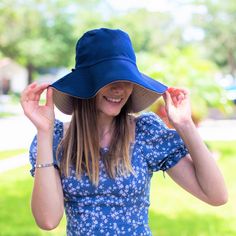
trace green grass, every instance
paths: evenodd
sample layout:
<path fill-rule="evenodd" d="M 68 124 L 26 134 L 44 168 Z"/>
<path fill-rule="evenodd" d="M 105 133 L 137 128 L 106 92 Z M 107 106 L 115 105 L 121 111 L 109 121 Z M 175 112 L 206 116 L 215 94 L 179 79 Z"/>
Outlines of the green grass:
<path fill-rule="evenodd" d="M 10 93 L 10 103 L 14 105 L 18 105 L 20 101 L 20 94 L 18 93 Z"/>
<path fill-rule="evenodd" d="M 196 199 L 177 186 L 166 174 L 165 179 L 162 173 L 154 174 L 152 181 L 151 192 L 150 225 L 154 236 L 231 236 L 236 235 L 236 186 L 235 182 L 236 176 L 235 168 L 236 164 L 236 147 L 235 142 L 209 142 L 211 150 L 218 152 L 220 157 L 218 161 L 220 168 L 224 174 L 229 193 L 229 201 L 226 205 L 218 207 L 212 207 Z M 0 236 L 65 236 L 65 216 L 57 229 L 49 232 L 41 230 L 36 226 L 30 210 L 30 200 L 33 182 L 32 178 L 29 174 L 29 166 L 15 169 L 0 175 Z"/>
<path fill-rule="evenodd" d="M 44 231 L 39 229 L 36 225 L 33 218 L 30 208 L 30 201 L 31 193 L 33 185 L 33 179 L 29 174 L 29 170 L 30 166 L 27 165 L 26 167 L 22 167 L 15 170 L 12 170 L 0 175 L 0 191 L 1 195 L 0 200 L 0 236 L 44 236 L 48 235 L 53 236 L 65 236 L 65 217 L 56 230 L 50 231 Z"/>
<path fill-rule="evenodd" d="M 14 116 L 16 114 L 9 112 L 0 112 L 0 118 L 6 118 Z"/>
<path fill-rule="evenodd" d="M 218 153 L 219 158 L 218 161 L 219 166 L 225 178 L 229 193 L 229 202 L 223 206 L 217 207 L 210 206 L 198 200 L 177 186 L 166 173 L 165 178 L 164 178 L 162 173 L 157 173 L 152 177 L 151 196 L 150 219 L 150 224 L 153 234 L 153 235 L 164 236 L 171 236 L 175 235 L 180 236 L 232 236 L 236 235 L 236 206 L 235 202 L 236 196 L 236 187 L 235 183 L 236 175 L 235 169 L 236 163 L 236 147 L 235 142 L 210 142 L 208 144 L 211 150 Z"/>
<path fill-rule="evenodd" d="M 4 159 L 18 155 L 23 154 L 28 152 L 28 149 L 15 149 L 13 150 L 8 150 L 0 151 L 0 160 Z"/>

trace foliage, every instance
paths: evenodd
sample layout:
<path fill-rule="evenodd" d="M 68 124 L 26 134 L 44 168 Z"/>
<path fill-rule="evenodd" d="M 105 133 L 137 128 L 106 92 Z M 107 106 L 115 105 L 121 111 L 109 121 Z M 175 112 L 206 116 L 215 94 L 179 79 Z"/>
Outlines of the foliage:
<path fill-rule="evenodd" d="M 206 8 L 206 12 L 202 14 L 196 14 L 193 19 L 193 24 L 194 24 L 204 30 L 205 36 L 203 47 L 206 47 L 206 52 L 210 57 L 213 60 L 222 68 L 225 68 L 225 73 L 230 73 L 236 77 L 236 30 L 235 26 L 236 16 L 236 4 L 235 0 L 220 1 L 206 0 L 195 0 L 191 1 L 196 5 L 204 6 Z"/>
<path fill-rule="evenodd" d="M 205 31 L 205 40 L 199 44 L 192 42 L 185 42 L 183 38 L 184 29 L 175 22 L 174 14 L 167 12 L 150 11 L 146 9 L 134 9 L 127 12 L 117 12 L 109 6 L 108 1 L 94 0 L 87 1 L 45 0 L 3 0 L 0 5 L 0 54 L 13 58 L 28 68 L 29 74 L 29 82 L 31 82 L 34 71 L 44 68 L 73 67 L 74 63 L 74 49 L 76 41 L 87 30 L 101 27 L 120 28 L 128 32 L 132 40 L 135 50 L 138 54 L 138 60 L 141 70 L 171 86 L 185 86 L 191 90 L 192 96 L 193 112 L 198 120 L 206 116 L 209 107 L 214 107 L 226 111 L 230 110 L 222 89 L 216 85 L 214 78 L 216 72 L 220 72 L 217 66 L 234 65 L 234 60 L 228 55 L 235 54 L 235 31 L 233 25 L 235 15 L 233 9 L 235 9 L 234 0 L 227 1 L 193 0 L 188 3 L 192 6 L 204 6 L 209 10 L 205 14 L 194 14 L 193 24 Z M 210 60 L 202 57 L 210 54 Z"/>
<path fill-rule="evenodd" d="M 235 182 L 236 174 L 234 170 L 236 163 L 235 154 L 236 156 L 236 148 L 233 142 L 209 142 L 208 144 L 212 151 L 217 151 L 220 156 L 218 163 L 225 177 L 229 192 L 229 201 L 226 205 L 219 207 L 212 207 L 196 199 L 181 189 L 165 174 L 165 179 L 162 173 L 155 173 L 152 179 L 150 202 L 151 200 L 150 213 L 150 224 L 153 235 L 170 236 L 176 235 L 181 236 L 185 236 L 189 235 L 196 236 L 208 236 L 223 235 L 232 236 L 236 234 L 236 221 L 234 200 L 236 197 L 236 189 Z M 9 236 L 31 236 L 29 235 L 42 236 L 50 235 L 59 236 L 65 236 L 65 216 L 57 229 L 49 232 L 44 231 L 39 229 L 34 222 L 30 208 L 30 197 L 33 185 L 33 181 L 31 176 L 29 176 L 29 165 L 1 174 L 0 175 L 0 190 L 1 194 L 0 203 L 0 226 L 1 230 L 0 235 Z"/>
<path fill-rule="evenodd" d="M 165 12 L 150 12 L 144 9 L 140 9 L 121 16 L 113 17 L 106 23 L 111 26 L 118 26 L 128 32 L 130 36 L 137 54 L 137 59 L 138 65 L 141 71 L 146 73 L 151 77 L 161 81 L 169 86 L 185 87 L 189 89 L 191 93 L 193 117 L 197 123 L 208 115 L 209 108 L 218 108 L 222 113 L 229 114 L 232 110 L 232 106 L 227 99 L 225 92 L 216 82 L 215 78 L 217 73 L 219 73 L 219 69 L 215 63 L 204 58 L 205 50 L 203 46 L 198 44 L 188 44 L 183 41 L 181 29 L 175 23 L 172 15 Z M 150 108 L 155 111 L 162 105 L 163 101 L 160 100 Z"/>
<path fill-rule="evenodd" d="M 80 2 L 86 5 L 84 1 L 71 1 L 69 2 L 61 0 L 57 1 L 49 0 L 26 0 L 28 1 L 12 0 L 8 1 L 5 0 L 1 2 L 0 9 L 0 22 L 1 26 L 0 31 L 0 49 L 5 55 L 14 59 L 27 67 L 30 74 L 29 83 L 32 79 L 31 76 L 35 68 L 44 67 L 49 67 L 68 66 L 71 62 L 73 52 L 75 43 L 74 30 L 75 23 L 73 19 L 74 15 L 80 13 Z M 74 11 L 69 10 L 74 7 Z"/>
<path fill-rule="evenodd" d="M 170 46 L 165 48 L 163 57 L 159 57 L 158 55 L 152 55 L 145 53 L 138 54 L 141 71 L 145 72 L 150 76 L 166 84 L 170 87 L 184 87 L 189 89 L 191 93 L 192 105 L 192 110 L 194 118 L 198 121 L 205 117 L 208 112 L 208 108 L 213 107 L 217 108 L 223 112 L 227 112 L 232 109 L 230 105 L 227 101 L 226 96 L 222 88 L 215 82 L 215 75 L 218 70 L 214 64 L 200 57 L 198 48 L 189 46 L 182 49 L 174 48 Z M 152 110 L 156 110 L 163 102 L 160 100 L 152 106 Z"/>
<path fill-rule="evenodd" d="M 162 56 L 163 51 L 161 50 L 165 49 L 166 45 L 172 45 L 178 47 L 179 43 L 181 39 L 181 34 L 177 26 L 173 24 L 173 20 L 172 15 L 166 12 L 151 12 L 144 9 L 137 9 L 139 10 L 128 12 L 130 13 L 120 16 L 120 15 L 112 17 L 107 23 L 110 27 L 120 28 L 126 31 L 130 36 L 132 40 L 133 45 L 136 52 L 141 52 L 143 51 L 151 53 L 155 53 Z"/>
<path fill-rule="evenodd" d="M 8 112 L 3 112 L 5 111 L 2 112 L 1 110 L 0 114 L 0 118 L 5 118 L 14 116 L 14 113 Z"/>

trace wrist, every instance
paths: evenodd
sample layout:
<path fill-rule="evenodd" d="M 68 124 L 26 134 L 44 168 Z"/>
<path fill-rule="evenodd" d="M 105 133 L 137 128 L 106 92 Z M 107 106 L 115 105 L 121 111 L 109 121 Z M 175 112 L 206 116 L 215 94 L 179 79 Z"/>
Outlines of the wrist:
<path fill-rule="evenodd" d="M 51 129 L 46 131 L 44 130 L 37 130 L 37 136 L 38 140 L 43 140 L 44 143 L 50 143 L 48 144 L 52 143 L 53 137 L 53 129 Z"/>
<path fill-rule="evenodd" d="M 182 122 L 178 123 L 173 123 L 173 125 L 176 130 L 180 132 L 182 131 L 183 132 L 188 131 L 192 129 L 195 129 L 196 127 L 192 119 L 188 119 L 190 120 L 186 120 Z"/>

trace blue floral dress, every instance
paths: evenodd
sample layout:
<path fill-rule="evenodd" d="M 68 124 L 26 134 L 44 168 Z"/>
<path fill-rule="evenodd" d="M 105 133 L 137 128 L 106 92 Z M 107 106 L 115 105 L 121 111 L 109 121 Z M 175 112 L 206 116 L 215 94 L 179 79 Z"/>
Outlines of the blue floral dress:
<path fill-rule="evenodd" d="M 80 180 L 76 179 L 75 173 L 75 169 L 72 168 L 72 172 L 69 177 L 61 176 L 61 180 L 64 194 L 64 199 L 65 211 L 67 219 L 67 236 L 114 236 L 118 235 L 133 236 L 148 236 L 152 235 L 148 225 L 148 214 L 149 202 L 150 182 L 153 172 L 161 170 L 164 171 L 174 166 L 182 157 L 186 156 L 188 152 L 183 142 L 176 131 L 167 128 L 159 117 L 150 112 L 143 114 L 136 118 L 135 141 L 131 147 L 131 162 L 136 175 L 131 174 L 125 177 L 117 177 L 113 179 L 108 176 L 102 161 L 100 161 L 100 176 L 99 185 L 96 187 L 91 184 L 87 175 L 83 175 Z M 57 120 L 55 122 L 53 147 L 55 164 L 59 169 L 59 163 L 56 162 L 55 156 L 57 147 L 63 136 L 63 123 Z M 32 166 L 31 173 L 34 177 L 35 166 L 37 151 L 37 137 L 35 137 L 30 148 L 30 161 Z M 102 148 L 101 153 L 106 152 L 108 149 Z"/>

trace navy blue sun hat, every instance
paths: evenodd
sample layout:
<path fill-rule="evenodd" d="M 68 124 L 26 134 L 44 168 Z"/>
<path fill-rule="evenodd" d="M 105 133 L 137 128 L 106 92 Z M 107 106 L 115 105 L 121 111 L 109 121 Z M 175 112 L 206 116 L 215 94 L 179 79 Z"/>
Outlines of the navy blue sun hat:
<path fill-rule="evenodd" d="M 59 110 L 66 114 L 72 114 L 73 110 L 73 98 L 88 99 L 94 97 L 98 93 L 100 89 L 109 84 L 117 81 L 132 82 L 134 85 L 133 91 L 131 95 L 131 106 L 132 112 L 138 112 L 143 110 L 153 103 L 156 100 L 167 90 L 167 86 L 139 72 L 136 63 L 136 58 L 129 35 L 122 30 L 116 29 L 101 28 L 88 31 L 79 39 L 76 45 L 76 62 L 75 67 L 71 72 L 55 82 L 50 86 L 54 89 L 53 96 L 54 102 Z"/>

